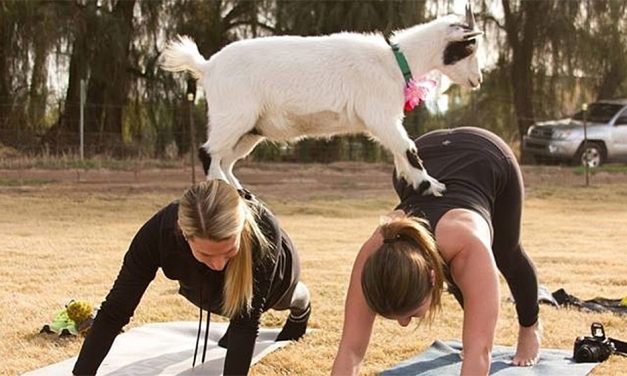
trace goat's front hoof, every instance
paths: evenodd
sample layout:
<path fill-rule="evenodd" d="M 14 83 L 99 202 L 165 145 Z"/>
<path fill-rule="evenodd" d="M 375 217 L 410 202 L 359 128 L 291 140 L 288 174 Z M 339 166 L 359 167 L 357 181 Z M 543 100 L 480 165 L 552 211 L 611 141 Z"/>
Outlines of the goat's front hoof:
<path fill-rule="evenodd" d="M 428 176 L 425 180 L 420 183 L 417 189 L 419 193 L 426 196 L 428 195 L 432 195 L 436 197 L 442 197 L 446 190 L 446 186 L 435 179 Z"/>
<path fill-rule="evenodd" d="M 416 169 L 412 168 L 403 173 L 398 174 L 400 179 L 401 178 L 419 194 L 427 196 L 432 195 L 438 197 L 442 196 L 446 190 L 446 186 L 445 185 L 429 175 L 424 169 Z"/>

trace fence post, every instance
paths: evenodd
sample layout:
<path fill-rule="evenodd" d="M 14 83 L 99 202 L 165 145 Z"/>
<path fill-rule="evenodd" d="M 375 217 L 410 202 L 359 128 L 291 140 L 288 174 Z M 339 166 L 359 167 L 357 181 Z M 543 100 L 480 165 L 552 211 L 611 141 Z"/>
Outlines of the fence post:
<path fill-rule="evenodd" d="M 584 135 L 583 148 L 583 152 L 582 156 L 584 167 L 585 182 L 585 186 L 588 187 L 589 185 L 589 165 L 587 147 L 587 114 L 588 104 L 584 102 L 582 106 L 583 116 L 583 125 Z"/>
<path fill-rule="evenodd" d="M 80 84 L 80 160 L 82 161 L 84 158 L 84 118 L 85 94 L 85 88 L 86 84 L 84 79 L 81 79 Z"/>
<path fill-rule="evenodd" d="M 192 180 L 192 184 L 195 184 L 196 180 L 195 173 L 195 149 L 196 145 L 195 136 L 193 117 L 193 108 L 196 91 L 196 81 L 191 78 L 187 80 L 187 96 L 189 116 L 190 143 L 190 154 L 191 164 Z"/>

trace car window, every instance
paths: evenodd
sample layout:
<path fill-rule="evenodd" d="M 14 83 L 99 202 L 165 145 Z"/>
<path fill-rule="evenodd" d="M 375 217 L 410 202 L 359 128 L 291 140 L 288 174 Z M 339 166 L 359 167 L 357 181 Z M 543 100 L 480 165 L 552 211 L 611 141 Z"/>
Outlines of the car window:
<path fill-rule="evenodd" d="M 602 103 L 592 103 L 588 108 L 588 112 L 586 118 L 587 121 L 593 122 L 604 123 L 609 122 L 616 113 L 624 107 L 618 104 Z M 576 120 L 583 120 L 583 111 L 578 111 L 572 118 Z"/>
<path fill-rule="evenodd" d="M 617 119 L 615 122 L 615 125 L 620 125 L 627 126 L 627 111 L 624 111 Z"/>

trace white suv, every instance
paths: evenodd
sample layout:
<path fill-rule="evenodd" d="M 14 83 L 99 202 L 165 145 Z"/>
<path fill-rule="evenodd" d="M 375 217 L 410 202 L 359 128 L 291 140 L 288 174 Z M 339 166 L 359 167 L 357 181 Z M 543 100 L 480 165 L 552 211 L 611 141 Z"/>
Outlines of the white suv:
<path fill-rule="evenodd" d="M 528 129 L 528 133 L 523 139 L 523 149 L 526 154 L 532 156 L 537 162 L 546 161 L 572 161 L 578 163 L 587 162 L 589 166 L 595 167 L 609 161 L 627 162 L 627 99 L 619 99 L 615 100 L 602 100 L 589 105 L 586 118 L 587 124 L 587 146 L 584 146 L 583 112 L 578 112 L 570 118 L 559 120 L 536 123 Z"/>

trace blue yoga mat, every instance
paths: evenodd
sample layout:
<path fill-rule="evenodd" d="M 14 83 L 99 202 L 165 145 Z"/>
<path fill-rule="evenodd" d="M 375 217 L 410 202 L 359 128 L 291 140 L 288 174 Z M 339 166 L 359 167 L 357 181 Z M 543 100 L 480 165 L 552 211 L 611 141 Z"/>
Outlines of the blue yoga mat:
<path fill-rule="evenodd" d="M 575 376 L 588 374 L 598 363 L 574 363 L 571 351 L 551 349 L 542 349 L 539 362 L 534 367 L 517 367 L 510 364 L 515 350 L 511 347 L 499 346 L 493 347 L 490 375 L 509 376 L 527 376 L 564 375 Z M 379 375 L 386 376 L 407 376 L 412 375 L 435 376 L 460 375 L 462 361 L 459 355 L 462 348 L 461 342 L 455 341 L 444 342 L 435 341 L 426 351 L 401 363 L 394 367 L 384 371 Z"/>

